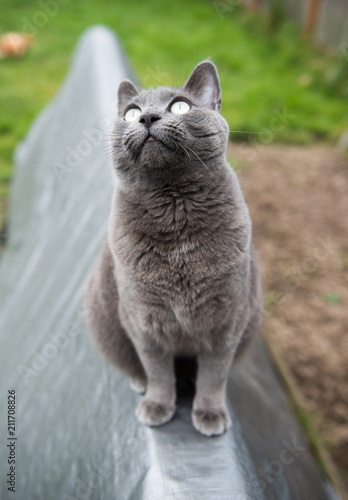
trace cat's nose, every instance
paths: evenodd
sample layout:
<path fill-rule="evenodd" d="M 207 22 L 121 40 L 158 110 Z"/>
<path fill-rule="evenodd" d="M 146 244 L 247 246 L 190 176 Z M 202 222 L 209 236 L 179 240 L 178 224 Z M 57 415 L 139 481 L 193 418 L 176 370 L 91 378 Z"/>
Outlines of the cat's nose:
<path fill-rule="evenodd" d="M 141 116 L 139 120 L 141 124 L 142 123 L 146 125 L 145 126 L 149 129 L 154 122 L 160 120 L 161 116 L 155 113 L 146 113 Z"/>

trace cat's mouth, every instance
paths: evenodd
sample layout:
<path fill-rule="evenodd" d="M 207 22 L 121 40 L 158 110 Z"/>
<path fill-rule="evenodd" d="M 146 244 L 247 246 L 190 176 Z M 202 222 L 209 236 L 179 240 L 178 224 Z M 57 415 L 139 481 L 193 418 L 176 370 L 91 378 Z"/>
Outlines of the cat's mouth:
<path fill-rule="evenodd" d="M 145 139 L 143 145 L 150 144 L 159 143 L 163 144 L 162 141 L 161 141 L 155 137 L 151 134 L 149 133 Z"/>
<path fill-rule="evenodd" d="M 150 155 L 151 159 L 153 154 L 169 152 L 177 151 L 177 145 L 172 146 L 168 141 L 166 137 L 164 141 L 162 138 L 158 138 L 157 131 L 155 136 L 152 131 L 148 131 L 147 135 L 142 140 L 140 144 L 139 150 L 139 154 Z"/>
<path fill-rule="evenodd" d="M 158 140 L 150 134 L 149 134 L 145 140 L 145 142 L 158 142 Z"/>

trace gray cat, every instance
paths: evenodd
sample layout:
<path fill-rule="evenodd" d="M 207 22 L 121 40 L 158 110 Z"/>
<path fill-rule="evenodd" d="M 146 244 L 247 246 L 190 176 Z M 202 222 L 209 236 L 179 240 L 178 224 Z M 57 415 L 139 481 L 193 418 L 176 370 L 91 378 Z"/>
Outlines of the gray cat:
<path fill-rule="evenodd" d="M 183 88 L 161 88 L 138 91 L 130 81 L 124 81 L 119 85 L 118 98 L 119 117 L 115 125 L 112 146 L 114 164 L 119 181 L 113 199 L 106 240 L 103 245 L 98 262 L 89 280 L 85 300 L 86 318 L 95 339 L 106 358 L 130 376 L 132 389 L 145 394 L 136 411 L 139 421 L 151 426 L 159 426 L 169 421 L 175 413 L 176 395 L 176 380 L 174 363 L 177 358 L 195 359 L 197 365 L 196 384 L 192 414 L 193 426 L 205 436 L 221 435 L 231 424 L 225 400 L 226 383 L 231 363 L 259 325 L 262 307 L 261 290 L 257 266 L 251 243 L 251 221 L 236 175 L 225 159 L 229 132 L 228 125 L 220 114 L 221 92 L 216 67 L 207 60 L 196 66 Z"/>

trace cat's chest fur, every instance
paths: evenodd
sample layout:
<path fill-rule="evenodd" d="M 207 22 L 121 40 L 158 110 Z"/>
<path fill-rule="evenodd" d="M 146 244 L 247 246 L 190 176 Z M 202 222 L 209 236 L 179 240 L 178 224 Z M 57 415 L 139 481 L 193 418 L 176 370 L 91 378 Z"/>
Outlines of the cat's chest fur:
<path fill-rule="evenodd" d="M 242 268 L 235 263 L 241 260 L 249 238 L 249 221 L 243 205 L 236 207 L 231 197 L 222 192 L 217 193 L 198 189 L 189 191 L 169 188 L 153 193 L 145 200 L 128 199 L 120 193 L 116 198 L 109 228 L 109 239 L 115 263 L 117 282 L 121 299 L 132 311 L 132 318 L 142 330 L 150 331 L 160 341 L 173 342 L 175 349 L 180 350 L 180 340 L 187 347 L 188 337 L 197 338 L 197 332 L 206 344 L 210 342 L 210 330 L 226 320 L 233 299 L 234 289 L 233 276 Z"/>

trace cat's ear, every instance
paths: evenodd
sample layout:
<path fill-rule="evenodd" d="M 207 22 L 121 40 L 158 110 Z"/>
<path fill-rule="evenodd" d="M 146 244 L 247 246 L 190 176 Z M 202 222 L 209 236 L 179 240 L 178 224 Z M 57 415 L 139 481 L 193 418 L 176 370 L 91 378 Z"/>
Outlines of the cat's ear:
<path fill-rule="evenodd" d="M 202 104 L 204 106 L 210 109 L 220 111 L 221 105 L 221 89 L 217 70 L 214 64 L 209 61 L 203 61 L 196 66 L 189 77 L 184 87 L 189 92 L 197 98 Z"/>
<path fill-rule="evenodd" d="M 138 95 L 139 93 L 137 89 L 131 81 L 127 80 L 123 80 L 120 84 L 119 86 L 118 93 L 118 109 L 119 117 L 123 112 L 123 111 L 130 101 L 132 99 Z"/>

